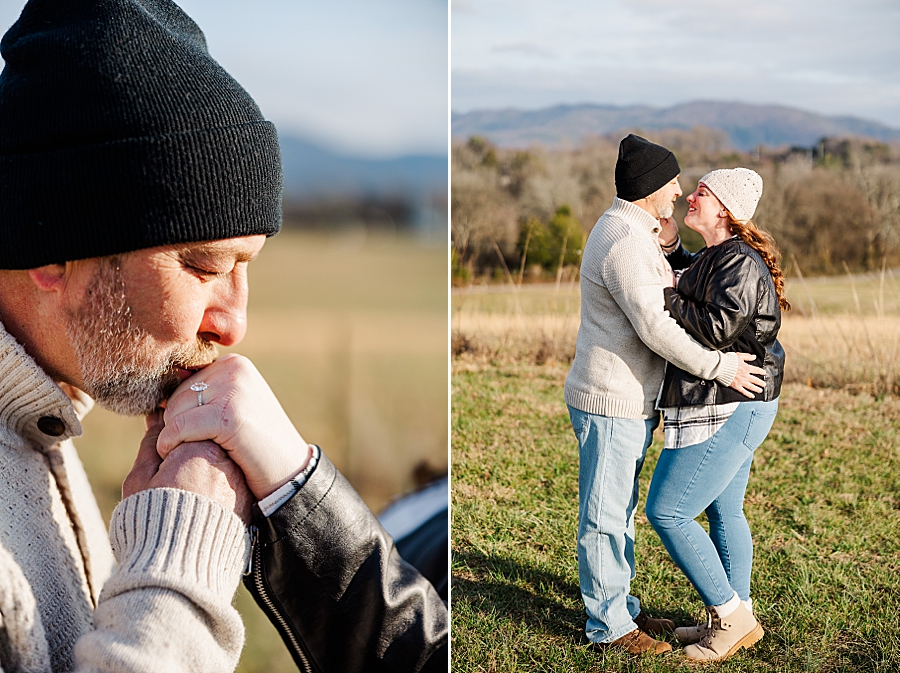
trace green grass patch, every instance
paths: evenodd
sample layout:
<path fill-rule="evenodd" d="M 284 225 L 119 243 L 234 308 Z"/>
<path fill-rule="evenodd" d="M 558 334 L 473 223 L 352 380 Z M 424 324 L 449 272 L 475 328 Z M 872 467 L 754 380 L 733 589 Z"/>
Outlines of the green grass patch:
<path fill-rule="evenodd" d="M 755 610 L 768 635 L 753 648 L 715 666 L 717 671 L 896 672 L 900 667 L 900 400 L 891 396 L 878 398 L 792 384 L 785 387 L 774 428 L 757 453 L 748 488 L 746 510 L 755 541 L 753 592 Z M 453 483 L 452 638 L 454 671 L 697 671 L 678 654 L 659 658 L 590 651 L 583 633 L 585 616 L 578 588 L 576 545 L 578 451 L 561 394 L 567 369 L 565 365 L 458 364 L 452 380 L 452 433 Z M 637 529 L 637 577 L 631 588 L 652 615 L 669 617 L 681 624 L 694 623 L 702 611 L 702 602 L 669 558 L 642 512 L 648 484 L 661 448 L 661 435 L 650 448 L 644 469 Z"/>

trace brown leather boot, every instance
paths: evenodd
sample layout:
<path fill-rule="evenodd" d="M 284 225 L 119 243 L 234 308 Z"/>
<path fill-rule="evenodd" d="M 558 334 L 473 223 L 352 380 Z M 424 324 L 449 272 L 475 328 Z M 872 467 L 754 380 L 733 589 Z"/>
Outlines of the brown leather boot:
<path fill-rule="evenodd" d="M 763 637 L 764 631 L 753 615 L 742 603 L 731 614 L 721 619 L 714 607 L 708 607 L 709 618 L 707 628 L 707 632 L 697 643 L 688 645 L 684 648 L 685 657 L 697 661 L 717 661 L 730 657 L 740 649 L 751 647 Z"/>
<path fill-rule="evenodd" d="M 663 636 L 667 633 L 672 633 L 675 629 L 675 625 L 672 620 L 661 618 L 653 618 L 641 611 L 638 616 L 633 619 L 635 623 L 643 632 L 653 636 Z"/>
<path fill-rule="evenodd" d="M 632 654 L 642 654 L 646 653 L 655 654 L 663 654 L 673 649 L 669 643 L 656 640 L 639 629 L 636 629 L 631 632 L 609 643 L 592 643 L 593 648 L 601 651 L 610 648 L 620 648 Z"/>
<path fill-rule="evenodd" d="M 678 641 L 683 644 L 691 644 L 699 642 L 708 632 L 708 627 L 705 623 L 692 626 L 678 627 L 674 629 L 674 634 Z"/>

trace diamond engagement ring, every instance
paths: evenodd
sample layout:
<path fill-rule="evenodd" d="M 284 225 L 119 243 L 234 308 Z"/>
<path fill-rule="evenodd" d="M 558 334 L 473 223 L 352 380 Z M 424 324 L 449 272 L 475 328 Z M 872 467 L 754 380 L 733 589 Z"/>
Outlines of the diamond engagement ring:
<path fill-rule="evenodd" d="M 198 396 L 198 406 L 203 406 L 203 402 L 202 393 L 210 387 L 204 382 L 199 382 L 191 385 L 190 390 L 197 392 Z"/>

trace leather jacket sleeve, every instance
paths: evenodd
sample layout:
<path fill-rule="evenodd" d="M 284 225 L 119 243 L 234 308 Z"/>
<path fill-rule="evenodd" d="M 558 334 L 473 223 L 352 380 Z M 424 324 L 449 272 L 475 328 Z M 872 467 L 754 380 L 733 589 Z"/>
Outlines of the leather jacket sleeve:
<path fill-rule="evenodd" d="M 324 455 L 302 488 L 270 517 L 257 517 L 254 521 L 256 539 L 251 555 L 252 570 L 243 580 L 256 600 L 279 631 L 300 670 L 328 673 L 367 671 L 447 671 L 448 611 L 432 585 L 400 557 L 392 540 L 356 492 Z"/>
<path fill-rule="evenodd" d="M 679 245 L 674 251 L 666 254 L 666 258 L 673 270 L 679 270 L 687 268 L 692 262 L 698 253 L 693 253 L 689 251 L 681 244 L 679 238 Z"/>
<path fill-rule="evenodd" d="M 664 290 L 666 308 L 681 326 L 699 342 L 708 348 L 718 350 L 731 346 L 738 338 L 754 318 L 759 294 L 758 283 L 753 281 L 758 278 L 758 267 L 748 255 L 731 255 L 712 268 L 710 277 L 706 279 L 702 294 L 695 298 L 690 298 L 676 289 L 668 288 Z"/>

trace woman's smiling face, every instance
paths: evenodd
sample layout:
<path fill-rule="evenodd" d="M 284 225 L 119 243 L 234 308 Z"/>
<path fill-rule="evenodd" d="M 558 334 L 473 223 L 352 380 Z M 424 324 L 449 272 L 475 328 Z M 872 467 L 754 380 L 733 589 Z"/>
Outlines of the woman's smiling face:
<path fill-rule="evenodd" d="M 700 233 L 711 232 L 720 224 L 725 212 L 725 208 L 704 182 L 700 182 L 696 190 L 687 197 L 688 211 L 684 219 L 684 225 Z"/>

